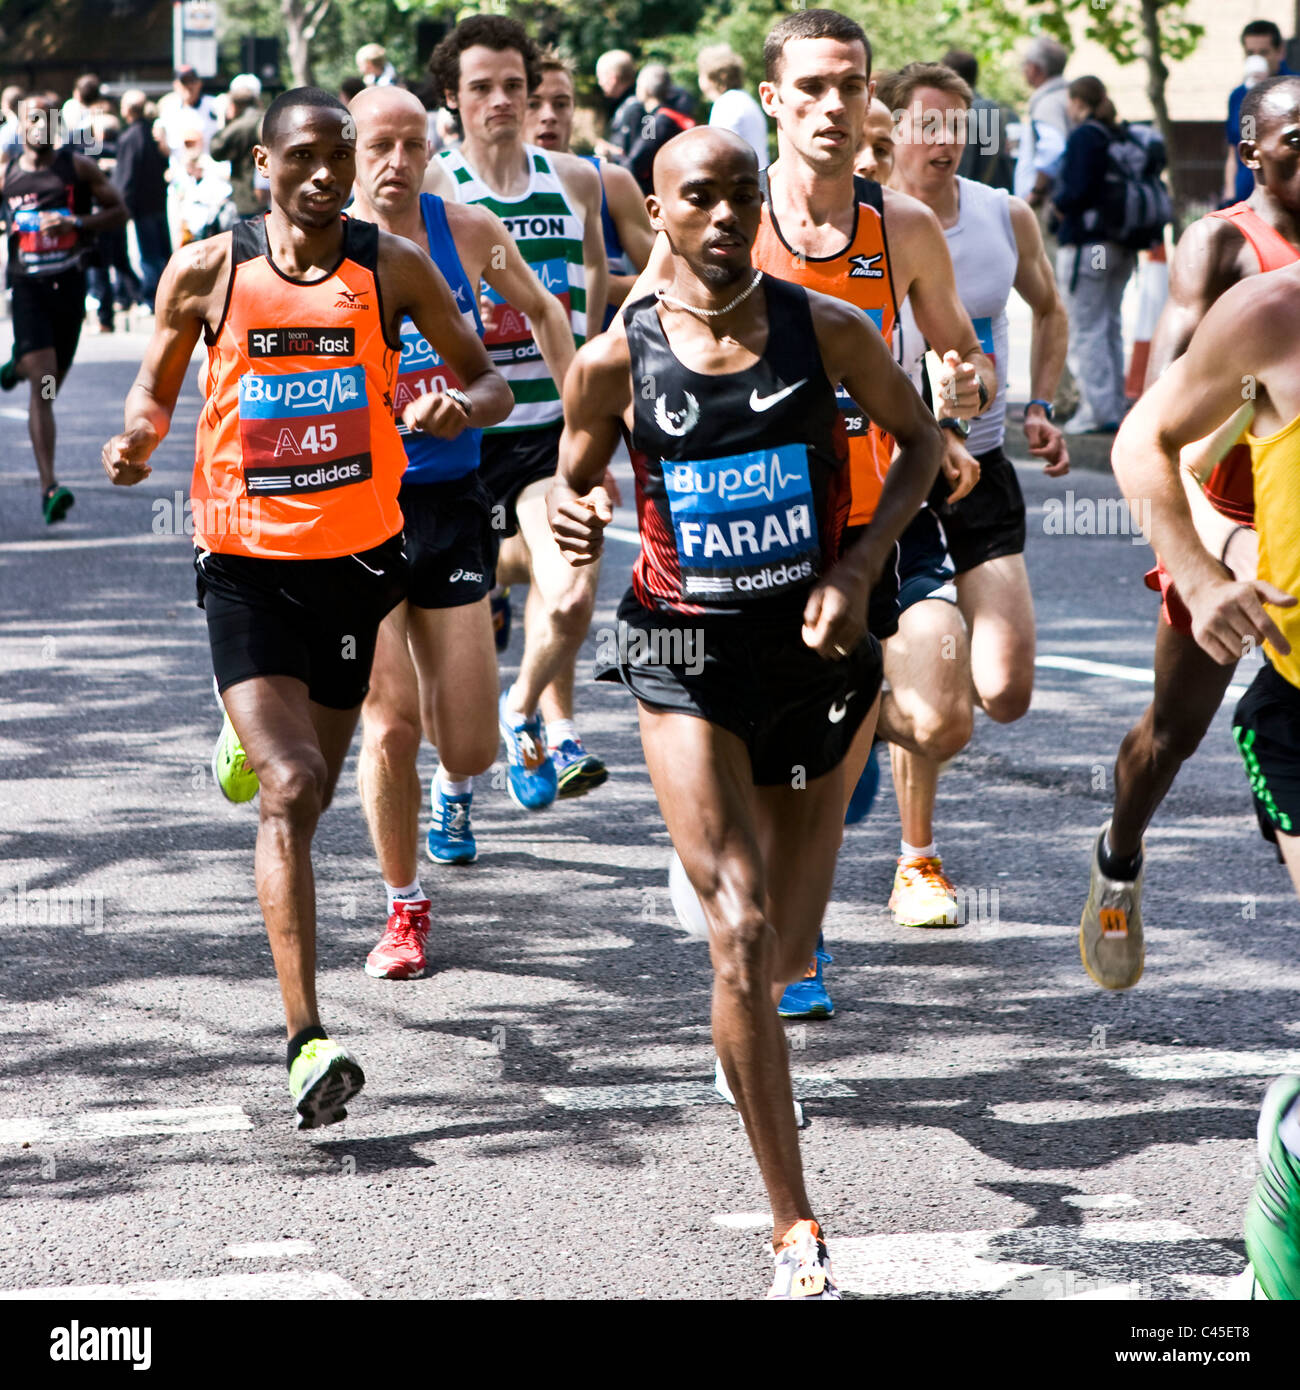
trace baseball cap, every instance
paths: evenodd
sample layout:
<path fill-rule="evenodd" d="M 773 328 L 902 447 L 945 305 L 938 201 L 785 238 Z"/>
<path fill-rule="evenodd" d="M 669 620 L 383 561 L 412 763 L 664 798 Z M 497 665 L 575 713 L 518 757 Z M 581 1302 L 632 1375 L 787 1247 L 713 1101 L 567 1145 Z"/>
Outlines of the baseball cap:
<path fill-rule="evenodd" d="M 201 80 L 194 66 L 186 64 L 177 68 L 174 73 L 174 80 L 180 81 Z"/>

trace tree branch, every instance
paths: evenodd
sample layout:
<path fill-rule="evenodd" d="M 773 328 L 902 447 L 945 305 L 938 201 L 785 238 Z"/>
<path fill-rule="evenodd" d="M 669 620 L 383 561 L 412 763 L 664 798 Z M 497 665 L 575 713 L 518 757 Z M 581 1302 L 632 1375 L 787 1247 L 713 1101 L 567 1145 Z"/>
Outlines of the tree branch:
<path fill-rule="evenodd" d="M 332 0 L 319 0 L 308 14 L 303 29 L 303 36 L 305 41 L 310 42 L 314 39 L 319 26 L 331 7 Z"/>

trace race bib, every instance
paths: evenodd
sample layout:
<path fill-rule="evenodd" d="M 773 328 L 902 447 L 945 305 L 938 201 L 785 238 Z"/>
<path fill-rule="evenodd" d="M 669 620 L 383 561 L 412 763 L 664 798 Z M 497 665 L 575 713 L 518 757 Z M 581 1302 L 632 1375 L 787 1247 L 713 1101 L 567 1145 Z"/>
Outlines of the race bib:
<path fill-rule="evenodd" d="M 663 477 L 672 520 L 684 596 L 701 602 L 740 601 L 761 598 L 809 582 L 819 572 L 820 550 L 806 444 L 787 444 L 772 449 L 701 461 L 664 462 Z"/>
<path fill-rule="evenodd" d="M 55 267 L 63 268 L 77 249 L 78 235 L 75 227 L 46 232 L 39 229 L 42 214 L 52 212 L 68 219 L 73 215 L 68 207 L 48 209 L 27 209 L 14 213 L 14 227 L 18 234 L 19 259 L 27 273 L 37 273 Z"/>
<path fill-rule="evenodd" d="M 239 379 L 239 418 L 246 488 L 250 495 L 300 494 L 328 490 L 371 478 L 370 423 L 364 367 L 358 366 L 269 376 L 248 372 Z"/>
<path fill-rule="evenodd" d="M 481 284 L 481 296 L 492 306 L 484 321 L 484 341 L 494 365 L 503 366 L 541 359 L 527 316 L 506 302 L 484 280 Z M 562 257 L 530 263 L 530 268 L 546 290 L 559 299 L 568 317 L 570 309 L 568 264 Z"/>
<path fill-rule="evenodd" d="M 441 393 L 462 386 L 455 374 L 422 335 L 411 320 L 403 319 L 401 330 L 401 355 L 393 398 L 394 414 L 399 434 L 405 436 L 411 433 L 400 418 L 406 406 L 425 395 Z"/>

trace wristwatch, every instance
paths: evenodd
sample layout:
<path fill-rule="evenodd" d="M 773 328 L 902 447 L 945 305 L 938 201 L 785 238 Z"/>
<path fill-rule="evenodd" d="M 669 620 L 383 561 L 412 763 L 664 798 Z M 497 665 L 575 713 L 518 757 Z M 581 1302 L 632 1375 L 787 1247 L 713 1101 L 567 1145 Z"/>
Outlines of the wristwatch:
<path fill-rule="evenodd" d="M 1054 408 L 1052 402 L 1039 398 L 1035 398 L 1028 401 L 1026 405 L 1026 414 L 1029 407 L 1036 405 L 1042 407 L 1046 418 L 1049 423 L 1054 422 Z"/>
<path fill-rule="evenodd" d="M 946 416 L 939 419 L 938 424 L 941 429 L 947 429 L 952 431 L 963 441 L 967 439 L 971 431 L 970 421 L 955 417 Z"/>
<path fill-rule="evenodd" d="M 976 378 L 979 398 L 979 406 L 981 412 L 987 407 L 990 397 L 986 386 L 982 377 L 977 374 Z"/>
<path fill-rule="evenodd" d="M 457 388 L 449 388 L 442 393 L 453 400 L 465 411 L 467 418 L 471 418 L 473 406 L 471 398 L 463 391 Z"/>

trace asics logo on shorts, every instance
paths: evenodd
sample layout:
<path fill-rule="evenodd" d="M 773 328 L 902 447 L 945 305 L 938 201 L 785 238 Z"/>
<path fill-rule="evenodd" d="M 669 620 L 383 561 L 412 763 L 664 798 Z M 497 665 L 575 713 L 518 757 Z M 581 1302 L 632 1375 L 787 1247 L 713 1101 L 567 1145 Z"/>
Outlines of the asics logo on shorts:
<path fill-rule="evenodd" d="M 464 582 L 483 583 L 483 574 L 480 572 L 473 572 L 462 569 L 458 569 L 450 575 L 448 583 Z"/>

